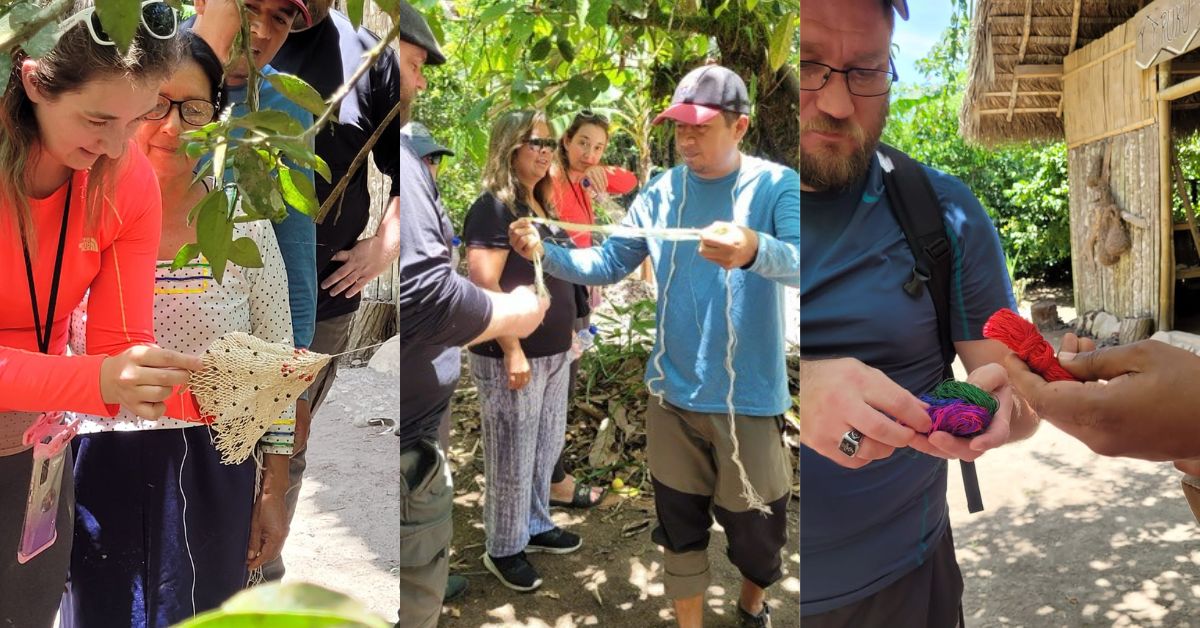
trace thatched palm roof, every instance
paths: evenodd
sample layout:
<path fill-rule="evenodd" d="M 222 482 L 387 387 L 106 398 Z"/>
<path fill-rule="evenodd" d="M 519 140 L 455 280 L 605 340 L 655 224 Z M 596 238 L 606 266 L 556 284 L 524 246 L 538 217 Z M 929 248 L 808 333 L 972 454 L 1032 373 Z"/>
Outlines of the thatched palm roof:
<path fill-rule="evenodd" d="M 1148 2 L 1140 0 L 976 0 L 973 16 L 968 86 L 960 113 L 961 134 L 969 141 L 990 145 L 1028 140 L 1055 140 L 1063 137 L 1060 101 L 1062 92 L 1061 68 L 1066 55 L 1097 39 L 1135 15 Z"/>

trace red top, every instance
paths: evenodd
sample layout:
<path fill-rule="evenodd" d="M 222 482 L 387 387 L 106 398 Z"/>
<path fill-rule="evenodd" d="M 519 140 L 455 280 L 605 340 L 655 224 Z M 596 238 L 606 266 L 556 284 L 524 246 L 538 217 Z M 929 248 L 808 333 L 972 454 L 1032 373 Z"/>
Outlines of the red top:
<path fill-rule="evenodd" d="M 554 201 L 556 210 L 563 221 L 581 224 L 594 224 L 595 216 L 589 191 L 582 184 L 582 179 L 578 182 L 571 182 L 567 176 L 554 177 Z M 638 184 L 637 175 L 620 167 L 609 166 L 605 168 L 607 176 L 607 194 L 624 195 L 635 189 Z M 569 234 L 576 246 L 585 248 L 593 245 L 590 232 L 568 231 Z"/>
<path fill-rule="evenodd" d="M 100 389 L 100 367 L 104 358 L 136 345 L 153 344 L 153 294 L 156 259 L 161 230 L 161 198 L 157 180 L 146 157 L 131 141 L 117 176 L 113 200 L 106 202 L 95 231 L 85 234 L 88 172 L 78 171 L 73 174 L 73 194 L 49 355 L 39 353 L 23 254 L 13 208 L 0 208 L 5 215 L 0 221 L 0 292 L 6 304 L 0 310 L 0 411 L 73 411 L 105 416 L 115 416 L 120 406 L 103 402 Z M 38 313 L 44 324 L 67 191 L 67 183 L 47 198 L 30 201 L 37 247 L 30 251 L 38 300 Z M 86 345 L 90 354 L 82 356 L 65 356 L 71 313 L 90 289 Z"/>

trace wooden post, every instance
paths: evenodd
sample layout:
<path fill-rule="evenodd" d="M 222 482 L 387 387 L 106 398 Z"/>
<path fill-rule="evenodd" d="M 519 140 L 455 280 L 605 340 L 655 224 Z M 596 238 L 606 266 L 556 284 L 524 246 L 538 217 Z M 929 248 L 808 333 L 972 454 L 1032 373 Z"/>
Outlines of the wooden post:
<path fill-rule="evenodd" d="M 1171 143 L 1171 125 L 1170 112 L 1171 100 L 1158 100 L 1159 150 L 1160 236 L 1159 241 L 1160 272 L 1158 310 L 1156 318 L 1158 330 L 1169 330 L 1173 328 L 1174 285 L 1175 281 L 1174 266 L 1171 167 L 1172 156 Z M 1158 92 L 1163 92 L 1169 86 L 1171 61 L 1167 60 L 1158 65 Z"/>

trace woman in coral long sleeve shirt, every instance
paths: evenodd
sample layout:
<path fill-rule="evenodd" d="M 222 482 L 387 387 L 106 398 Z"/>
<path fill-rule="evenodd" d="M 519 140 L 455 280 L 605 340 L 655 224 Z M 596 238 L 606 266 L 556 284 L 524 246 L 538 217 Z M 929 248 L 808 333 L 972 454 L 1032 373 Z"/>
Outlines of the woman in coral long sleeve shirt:
<path fill-rule="evenodd" d="M 57 541 L 22 564 L 16 563 L 33 465 L 32 451 L 21 443 L 21 435 L 42 412 L 69 411 L 113 415 L 123 406 L 143 416 L 158 417 L 172 388 L 187 383 L 189 369 L 200 369 L 200 359 L 153 347 L 152 307 L 155 261 L 161 221 L 161 202 L 156 180 L 144 156 L 128 143 L 142 116 L 155 107 L 158 89 L 179 59 L 174 13 L 167 5 L 147 4 L 131 50 L 123 55 L 116 46 L 101 43 L 108 35 L 91 25 L 81 3 L 74 21 L 51 51 L 35 60 L 21 53 L 0 104 L 0 291 L 5 303 L 0 309 L 0 625 L 49 626 L 53 621 L 64 586 L 71 543 L 73 492 L 69 447 L 58 492 Z M 90 292 L 89 355 L 66 356 L 69 316 L 86 292 Z"/>
<path fill-rule="evenodd" d="M 584 110 L 576 115 L 560 141 L 556 163 L 552 169 L 555 207 L 563 221 L 580 224 L 592 224 L 596 222 L 593 200 L 593 194 L 625 195 L 638 187 L 636 174 L 623 168 L 603 165 L 601 161 L 609 139 L 609 121 L 603 116 Z M 574 478 L 566 474 L 561 461 L 554 466 L 551 489 L 551 506 L 591 507 L 598 504 L 605 494 L 603 490 L 575 484 Z M 574 245 L 583 248 L 593 246 L 591 232 L 568 231 Z M 578 375 L 579 359 L 571 363 L 569 390 L 573 393 Z M 576 331 L 587 328 L 590 323 L 590 316 L 578 318 L 575 327 Z M 598 295 L 599 287 L 588 290 L 589 295 Z M 589 297 L 589 302 L 596 303 L 599 299 Z"/>

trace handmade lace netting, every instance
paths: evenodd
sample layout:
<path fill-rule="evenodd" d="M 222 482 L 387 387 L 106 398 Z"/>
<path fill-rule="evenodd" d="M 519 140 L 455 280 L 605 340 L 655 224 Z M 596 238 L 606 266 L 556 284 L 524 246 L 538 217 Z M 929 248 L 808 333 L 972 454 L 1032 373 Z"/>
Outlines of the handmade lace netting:
<path fill-rule="evenodd" d="M 281 414 L 312 382 L 317 374 L 335 356 L 295 349 L 288 345 L 271 343 L 243 332 L 231 332 L 214 341 L 202 356 L 204 368 L 192 374 L 190 386 L 203 416 L 214 417 L 211 426 L 216 435 L 214 442 L 224 464 L 240 464 L 252 455 L 259 440 Z"/>

